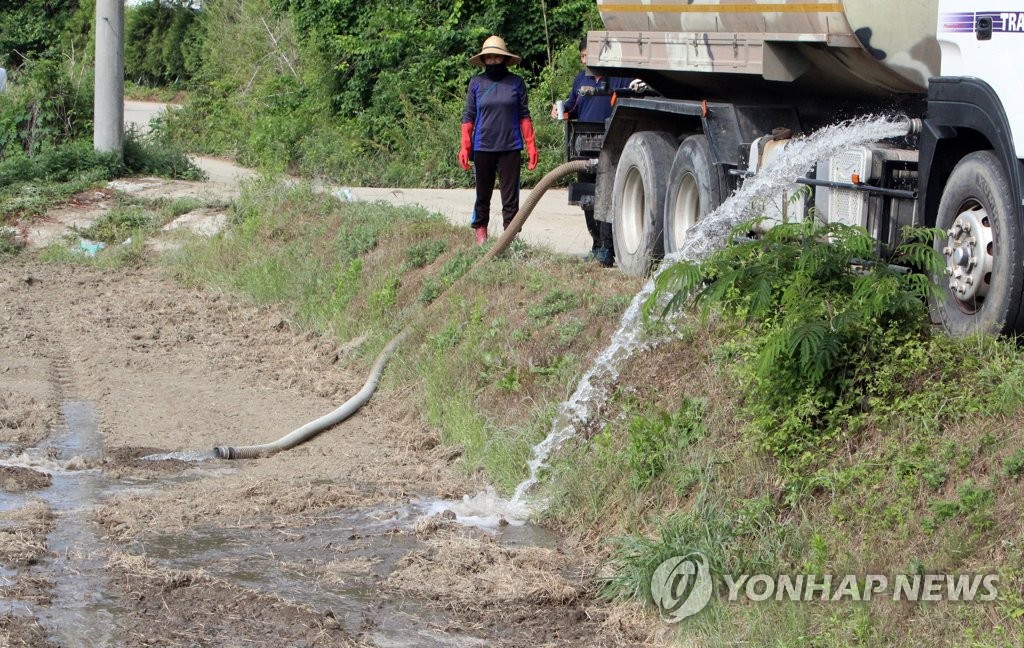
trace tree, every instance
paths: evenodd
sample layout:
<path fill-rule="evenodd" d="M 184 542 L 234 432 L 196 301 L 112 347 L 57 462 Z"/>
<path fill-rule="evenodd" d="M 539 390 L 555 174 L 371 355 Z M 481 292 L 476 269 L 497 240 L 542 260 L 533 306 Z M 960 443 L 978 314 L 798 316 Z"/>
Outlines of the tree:
<path fill-rule="evenodd" d="M 197 40 L 196 32 L 199 28 L 197 17 L 198 10 L 188 1 L 170 2 L 166 0 L 151 0 L 128 10 L 126 15 L 125 72 L 127 78 L 141 84 L 153 86 L 176 84 L 190 79 L 199 65 L 194 53 Z"/>
<path fill-rule="evenodd" d="M 79 3 L 74 0 L 66 2 L 53 2 L 42 0 L 22 0 L 18 1 L 0 0 L 0 65 L 9 68 L 18 67 L 26 60 L 36 55 L 45 55 L 52 51 L 61 41 L 70 20 L 78 8 Z"/>

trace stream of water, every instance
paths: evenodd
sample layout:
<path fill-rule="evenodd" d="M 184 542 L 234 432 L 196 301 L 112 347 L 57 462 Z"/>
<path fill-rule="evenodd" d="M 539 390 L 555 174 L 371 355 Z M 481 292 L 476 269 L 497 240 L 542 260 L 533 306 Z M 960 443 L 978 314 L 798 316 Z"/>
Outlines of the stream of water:
<path fill-rule="evenodd" d="M 771 165 L 757 175 L 750 178 L 715 211 L 687 231 L 685 245 L 680 253 L 666 257 L 630 303 L 609 343 L 581 379 L 571 397 L 560 405 L 548 436 L 533 448 L 528 464 L 529 476 L 517 486 L 511 499 L 505 500 L 489 489 L 457 501 L 443 500 L 432 502 L 428 510 L 431 514 L 452 509 L 461 523 L 484 527 L 493 526 L 503 521 L 513 524 L 521 524 L 545 503 L 528 495 L 533 487 L 539 482 L 553 452 L 576 434 L 576 430 L 590 419 L 592 405 L 605 399 L 618 374 L 619 367 L 638 350 L 653 342 L 645 336 L 641 320 L 643 305 L 654 292 L 657 277 L 662 271 L 681 259 L 699 261 L 725 245 L 730 232 L 738 225 L 757 216 L 752 211 L 759 198 L 778 195 L 818 162 L 853 146 L 907 135 L 909 123 L 906 118 L 870 117 L 850 121 L 826 127 L 805 138 L 794 139 Z"/>

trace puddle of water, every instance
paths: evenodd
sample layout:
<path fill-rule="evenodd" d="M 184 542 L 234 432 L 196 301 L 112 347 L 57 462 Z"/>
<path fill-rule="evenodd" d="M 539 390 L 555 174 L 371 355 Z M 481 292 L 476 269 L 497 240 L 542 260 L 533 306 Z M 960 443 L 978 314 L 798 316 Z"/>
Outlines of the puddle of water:
<path fill-rule="evenodd" d="M 17 572 L 1 565 L 0 566 L 0 586 L 8 586 L 12 584 L 16 578 Z"/>
<path fill-rule="evenodd" d="M 18 599 L 10 598 L 0 599 L 0 616 L 32 616 L 32 608 L 29 603 Z M 0 565 L 0 587 L 10 587 L 16 583 L 18 575 L 16 571 Z"/>
<path fill-rule="evenodd" d="M 93 527 L 86 519 L 87 512 L 104 499 L 107 485 L 99 470 L 82 468 L 97 464 L 102 447 L 99 431 L 99 419 L 93 403 L 74 401 L 61 405 L 66 428 L 49 443 L 56 451 L 55 466 L 46 471 L 52 476 L 52 486 L 38 495 L 57 513 L 54 528 L 47 538 L 47 548 L 56 557 L 38 568 L 42 573 L 54 576 L 53 598 L 49 606 L 36 608 L 37 621 L 48 631 L 52 640 L 69 645 L 107 646 L 111 644 L 116 609 L 106 593 L 107 587 L 100 541 Z"/>
<path fill-rule="evenodd" d="M 93 403 L 85 401 L 67 401 L 60 406 L 64 425 L 39 447 L 23 450 L 11 445 L 0 446 L 0 465 L 23 467 L 45 473 L 52 478 L 49 488 L 22 493 L 0 493 L 0 511 L 13 511 L 23 507 L 31 500 L 42 499 L 55 514 L 54 528 L 47 538 L 47 548 L 52 558 L 29 570 L 54 581 L 52 602 L 46 606 L 17 601 L 4 601 L 0 613 L 33 615 L 48 633 L 50 639 L 61 645 L 102 647 L 112 645 L 116 618 L 120 611 L 108 595 L 104 546 L 94 526 L 87 518 L 89 512 L 111 496 L 129 491 L 144 490 L 151 484 L 200 478 L 210 472 L 195 468 L 171 479 L 110 481 L 99 470 L 103 450 L 99 416 Z M 0 571 L 0 584 L 17 579 L 17 571 Z"/>
<path fill-rule="evenodd" d="M 99 420 L 94 403 L 83 401 L 68 401 L 63 404 L 61 409 L 66 426 L 66 435 L 62 438 L 55 439 L 54 445 L 63 459 L 70 459 L 77 456 L 99 457 L 102 452 L 102 440 L 99 433 Z"/>
<path fill-rule="evenodd" d="M 411 531 L 429 511 L 429 504 L 421 500 L 404 505 L 342 512 L 326 518 L 311 527 L 287 529 L 204 529 L 148 539 L 139 550 L 166 569 L 200 569 L 213 576 L 248 588 L 275 594 L 323 612 L 330 611 L 346 631 L 369 638 L 377 646 L 464 646 L 487 645 L 476 638 L 449 635 L 437 629 L 444 626 L 443 615 L 412 600 L 383 601 L 377 593 L 379 582 L 389 577 L 401 557 L 425 546 Z M 532 525 L 504 526 L 493 532 L 501 543 L 511 546 L 556 546 L 558 537 Z"/>
<path fill-rule="evenodd" d="M 2 493 L 0 496 L 0 513 L 5 513 L 18 510 L 25 507 L 28 502 L 28 498 L 23 494 Z M 16 521 L 0 520 L 0 527 L 6 528 L 10 528 L 18 524 Z"/>
<path fill-rule="evenodd" d="M 376 582 L 386 578 L 405 554 L 419 546 L 415 536 L 395 532 L 401 520 L 375 520 L 364 511 L 345 519 L 329 520 L 310 528 L 292 529 L 206 529 L 154 538 L 145 543 L 145 555 L 167 569 L 200 569 L 211 575 L 247 588 L 274 594 L 323 612 L 330 611 L 348 632 L 359 633 L 364 626 L 367 616 L 379 617 L 378 622 L 391 617 L 394 610 L 378 609 L 379 598 L 375 594 Z M 397 640 L 405 631 L 393 628 Z"/>
<path fill-rule="evenodd" d="M 29 617 L 33 616 L 33 608 L 29 603 L 15 599 L 0 599 L 0 616 L 17 617 Z"/>

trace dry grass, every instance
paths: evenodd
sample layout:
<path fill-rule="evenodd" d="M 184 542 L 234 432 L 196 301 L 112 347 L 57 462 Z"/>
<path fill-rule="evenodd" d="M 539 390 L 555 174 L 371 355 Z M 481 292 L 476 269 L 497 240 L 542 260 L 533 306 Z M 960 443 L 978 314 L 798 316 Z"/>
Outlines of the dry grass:
<path fill-rule="evenodd" d="M 0 530 L 0 562 L 13 566 L 27 566 L 41 561 L 47 555 L 46 542 L 47 534 L 52 530 L 54 521 L 53 514 L 48 505 L 39 501 L 34 501 L 21 508 L 11 511 L 0 512 L 0 519 L 5 523 Z"/>
<path fill-rule="evenodd" d="M 58 647 L 47 639 L 48 632 L 36 621 L 30 618 L 6 616 L 0 616 L 0 646 L 7 648 L 56 648 Z"/>
<path fill-rule="evenodd" d="M 512 549 L 503 547 L 489 537 L 472 538 L 455 531 L 428 538 L 426 549 L 409 554 L 401 560 L 387 582 L 387 587 L 405 595 L 441 601 L 451 606 L 480 609 L 496 606 L 511 606 L 562 604 L 571 602 L 588 593 L 590 587 L 585 580 L 571 580 L 562 574 L 572 565 L 572 559 L 560 551 L 531 547 Z"/>
<path fill-rule="evenodd" d="M 2 391 L 0 395 L 0 443 L 14 443 L 26 446 L 34 445 L 46 437 L 57 418 L 56 409 L 45 401 L 28 394 L 11 391 Z M 18 380 L 17 376 L 23 373 L 26 368 L 16 366 L 17 362 L 10 357 L 0 356 L 0 370 L 7 371 L 15 375 L 5 374 L 5 379 L 13 382 Z M 32 384 L 24 384 L 24 388 L 31 388 Z"/>
<path fill-rule="evenodd" d="M 275 595 L 242 588 L 213 577 L 201 570 L 164 570 L 145 557 L 116 552 L 109 557 L 107 567 L 126 610 L 119 621 L 127 633 L 145 637 L 162 636 L 167 645 L 190 645 L 216 643 L 229 637 L 235 645 L 259 645 L 358 646 L 362 645 L 342 631 L 333 616 L 306 608 Z"/>

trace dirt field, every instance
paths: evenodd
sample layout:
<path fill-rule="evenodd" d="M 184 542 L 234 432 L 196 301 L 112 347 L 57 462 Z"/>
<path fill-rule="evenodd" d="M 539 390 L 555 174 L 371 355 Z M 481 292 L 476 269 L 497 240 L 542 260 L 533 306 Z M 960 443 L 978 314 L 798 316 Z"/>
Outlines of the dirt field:
<path fill-rule="evenodd" d="M 27 253 L 5 262 L 0 278 L 0 646 L 495 646 L 650 645 L 664 625 L 595 599 L 595 562 L 543 529 L 507 526 L 492 534 L 419 514 L 424 500 L 473 494 L 485 485 L 452 469 L 459 452 L 443 446 L 398 397 L 375 399 L 353 419 L 293 450 L 260 460 L 220 461 L 146 460 L 147 455 L 271 441 L 334 408 L 357 390 L 365 377 L 340 370 L 345 351 L 332 341 L 298 331 L 281 312 L 237 303 L 227 296 L 182 288 L 155 267 L 118 272 L 42 262 Z"/>

